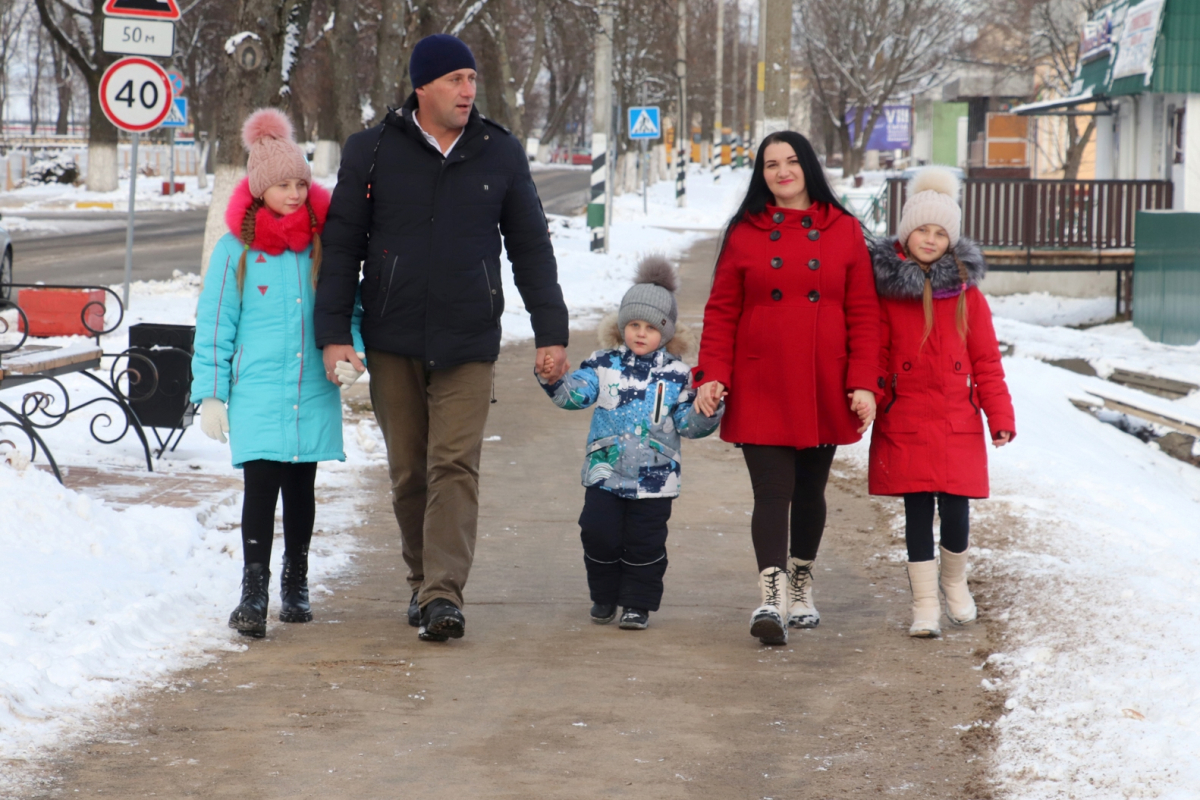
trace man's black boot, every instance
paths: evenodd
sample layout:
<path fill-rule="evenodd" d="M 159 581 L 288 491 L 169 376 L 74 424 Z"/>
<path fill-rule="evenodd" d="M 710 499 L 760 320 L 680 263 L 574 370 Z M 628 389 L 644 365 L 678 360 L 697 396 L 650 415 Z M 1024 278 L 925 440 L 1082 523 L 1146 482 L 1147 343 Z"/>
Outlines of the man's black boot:
<path fill-rule="evenodd" d="M 428 603 L 422 610 L 421 624 L 418 631 L 420 639 L 430 641 L 445 641 L 450 638 L 461 638 L 464 633 L 465 621 L 461 611 L 454 603 L 443 598 L 436 598 Z"/>

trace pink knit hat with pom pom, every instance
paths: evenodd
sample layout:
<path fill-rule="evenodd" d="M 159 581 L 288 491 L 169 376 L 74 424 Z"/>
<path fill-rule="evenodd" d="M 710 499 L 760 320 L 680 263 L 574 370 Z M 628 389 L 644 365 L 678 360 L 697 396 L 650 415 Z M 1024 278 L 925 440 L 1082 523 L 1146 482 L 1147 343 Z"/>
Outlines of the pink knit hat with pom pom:
<path fill-rule="evenodd" d="M 256 111 L 249 116 L 243 125 L 242 136 L 244 144 L 249 153 L 247 168 L 250 192 L 256 198 L 261 198 L 269 187 L 283 181 L 294 179 L 302 179 L 310 183 L 312 179 L 310 166 L 301 150 L 294 140 L 293 126 L 288 118 L 279 110 L 272 108 L 265 108 Z"/>

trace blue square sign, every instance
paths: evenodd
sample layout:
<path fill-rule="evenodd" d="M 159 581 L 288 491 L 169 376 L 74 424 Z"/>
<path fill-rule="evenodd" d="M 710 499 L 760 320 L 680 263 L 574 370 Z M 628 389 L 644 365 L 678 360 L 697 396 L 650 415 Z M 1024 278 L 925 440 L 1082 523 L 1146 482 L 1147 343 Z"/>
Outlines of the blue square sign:
<path fill-rule="evenodd" d="M 160 126 L 166 128 L 181 128 L 186 127 L 188 116 L 188 98 L 176 97 L 173 101 L 172 107 L 163 121 Z"/>
<path fill-rule="evenodd" d="M 628 107 L 628 128 L 630 138 L 634 140 L 660 139 L 662 135 L 660 120 L 660 109 L 656 106 L 649 106 L 645 107 Z"/>

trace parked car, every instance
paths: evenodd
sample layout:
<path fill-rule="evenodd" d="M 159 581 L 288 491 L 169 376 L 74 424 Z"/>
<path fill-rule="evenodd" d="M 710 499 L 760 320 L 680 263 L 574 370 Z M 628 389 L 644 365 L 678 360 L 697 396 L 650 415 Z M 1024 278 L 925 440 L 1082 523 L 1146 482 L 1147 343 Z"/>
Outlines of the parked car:
<path fill-rule="evenodd" d="M 11 292 L 11 285 L 13 281 L 13 254 L 11 240 L 6 230 L 0 225 L 0 273 L 0 299 L 9 299 Z"/>

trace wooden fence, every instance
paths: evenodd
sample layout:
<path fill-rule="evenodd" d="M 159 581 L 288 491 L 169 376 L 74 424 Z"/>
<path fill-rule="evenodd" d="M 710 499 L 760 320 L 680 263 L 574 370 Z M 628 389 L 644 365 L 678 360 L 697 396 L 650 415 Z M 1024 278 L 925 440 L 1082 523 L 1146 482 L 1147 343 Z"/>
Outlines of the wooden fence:
<path fill-rule="evenodd" d="M 963 235 L 977 241 L 983 248 L 1012 250 L 1009 269 L 1123 270 L 1132 268 L 1137 211 L 1172 208 L 1173 184 L 1168 181 L 1138 181 L 1128 180 L 1080 181 L 999 179 L 967 179 L 963 188 Z M 907 180 L 890 178 L 887 193 L 887 226 L 889 234 L 896 233 L 907 192 Z"/>

